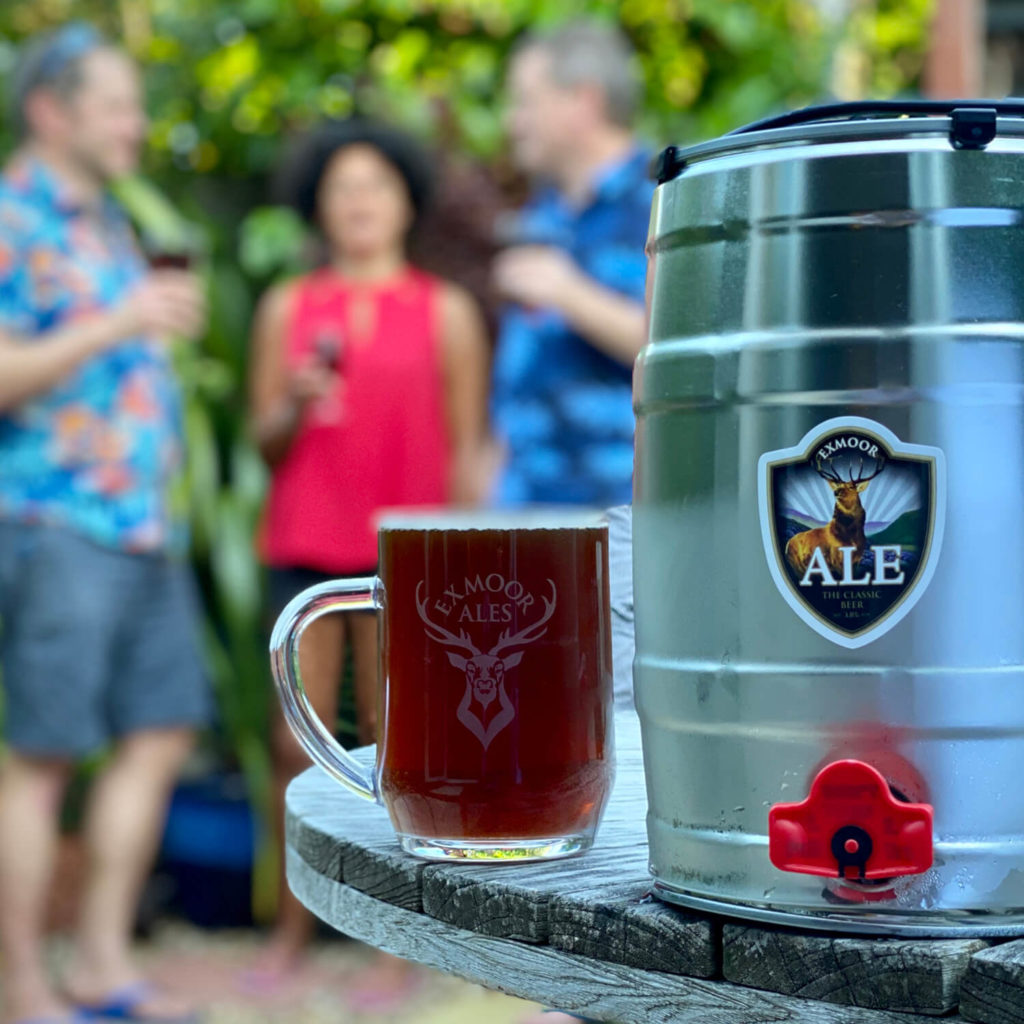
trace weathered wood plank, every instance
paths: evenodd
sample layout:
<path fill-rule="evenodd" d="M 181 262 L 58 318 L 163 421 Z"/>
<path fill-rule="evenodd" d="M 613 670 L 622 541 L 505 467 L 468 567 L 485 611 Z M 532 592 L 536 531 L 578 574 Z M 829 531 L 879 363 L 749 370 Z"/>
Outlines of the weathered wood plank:
<path fill-rule="evenodd" d="M 407 856 L 396 846 L 392 832 L 390 838 L 377 842 L 363 842 L 357 845 L 351 845 L 345 850 L 342 866 L 342 882 L 373 897 L 417 912 L 422 911 L 422 875 L 426 862 Z"/>
<path fill-rule="evenodd" d="M 584 855 L 565 860 L 511 867 L 507 865 L 429 866 L 423 874 L 422 891 L 424 913 L 448 924 L 487 935 L 534 943 L 547 943 L 549 935 L 549 904 L 553 897 L 579 889 L 592 887 L 598 878 L 643 884 L 649 881 L 646 842 L 630 847 L 598 844 Z"/>
<path fill-rule="evenodd" d="M 314 872 L 293 849 L 288 851 L 288 881 L 301 902 L 333 927 L 375 947 L 488 987 L 596 1019 L 617 1021 L 621 1024 L 882 1024 L 912 1024 L 914 1016 L 847 1007 L 840 1012 L 828 1004 L 716 982 L 598 962 L 546 946 L 535 946 L 475 934 L 379 901 Z"/>
<path fill-rule="evenodd" d="M 971 959 L 961 985 L 960 1012 L 965 1019 L 986 1024 L 1024 1024 L 1024 940 L 998 945 L 975 954 Z"/>
<path fill-rule="evenodd" d="M 595 959 L 648 970 L 706 978 L 715 976 L 720 970 L 720 924 L 710 918 L 668 907 L 648 895 L 650 885 L 648 881 L 581 890 L 552 898 L 549 907 L 549 944 L 558 949 Z"/>
<path fill-rule="evenodd" d="M 909 940 L 863 938 L 839 938 L 726 923 L 723 930 L 723 972 L 726 979 L 741 985 L 845 1005 L 940 1016 L 955 1009 L 960 999 L 960 983 L 972 956 L 987 948 L 988 942 L 979 939 Z"/>
<path fill-rule="evenodd" d="M 377 830 L 381 817 L 387 823 L 386 813 L 369 801 L 358 796 L 336 782 L 318 767 L 312 767 L 291 781 L 286 794 L 285 821 L 286 841 L 308 851 L 310 857 L 317 858 L 339 865 L 342 852 L 355 838 L 352 825 L 365 822 L 368 829 Z M 369 746 L 350 751 L 355 760 L 370 769 L 375 761 L 376 746 Z M 341 879 L 340 867 L 323 873 Z M 332 842 L 338 848 L 331 850 Z"/>
<path fill-rule="evenodd" d="M 296 850 L 312 868 L 328 878 L 341 881 L 343 849 L 348 844 L 331 831 L 324 830 L 318 823 L 319 819 L 331 815 L 334 811 L 334 795 L 303 785 L 305 776 L 293 781 L 288 791 L 285 814 L 285 842 Z"/>
<path fill-rule="evenodd" d="M 405 854 L 397 844 L 390 820 L 385 810 L 344 789 L 317 769 L 312 769 L 293 782 L 288 789 L 286 831 L 289 841 L 312 866 L 324 865 L 321 873 L 359 889 L 377 898 L 417 911 L 422 908 L 421 879 L 424 862 Z M 365 757 L 372 754 L 372 747 L 355 752 Z"/>

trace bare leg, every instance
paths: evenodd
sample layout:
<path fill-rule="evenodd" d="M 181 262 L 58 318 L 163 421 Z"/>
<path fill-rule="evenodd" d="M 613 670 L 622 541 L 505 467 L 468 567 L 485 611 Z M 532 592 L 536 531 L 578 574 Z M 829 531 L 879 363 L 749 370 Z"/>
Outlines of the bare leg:
<path fill-rule="evenodd" d="M 55 859 L 60 804 L 70 771 L 70 764 L 62 760 L 38 759 L 12 753 L 0 769 L 0 950 L 3 966 L 4 1020 L 62 1014 L 67 1008 L 55 993 L 46 974 L 43 947 L 43 930 L 47 897 Z"/>
<path fill-rule="evenodd" d="M 361 746 L 375 743 L 377 736 L 379 668 L 377 615 L 357 612 L 347 615 L 353 653 L 353 670 L 358 737 Z"/>
<path fill-rule="evenodd" d="M 147 729 L 122 738 L 110 762 L 93 784 L 83 832 L 89 857 L 89 870 L 74 953 L 67 980 L 68 991 L 82 1003 L 99 1002 L 113 990 L 140 980 L 130 955 L 131 933 L 141 889 L 153 859 L 163 823 L 169 794 L 194 740 L 190 729 Z M 169 1015 L 185 1012 L 189 1007 L 170 995 L 155 995 L 145 1006 L 156 1015 Z"/>
<path fill-rule="evenodd" d="M 269 944 L 249 981 L 257 986 L 264 983 L 273 985 L 294 968 L 311 938 L 314 927 L 314 918 L 289 890 L 284 875 L 284 837 L 285 791 L 290 781 L 309 766 L 310 761 L 278 710 L 273 725 L 272 748 L 274 769 L 273 792 L 273 825 L 278 831 L 276 839 L 281 856 L 277 918 Z M 300 652 L 300 668 L 306 692 L 315 711 L 328 728 L 332 728 L 337 716 L 338 697 L 345 651 L 345 617 L 336 613 L 317 620 L 309 626 L 303 636 Z"/>

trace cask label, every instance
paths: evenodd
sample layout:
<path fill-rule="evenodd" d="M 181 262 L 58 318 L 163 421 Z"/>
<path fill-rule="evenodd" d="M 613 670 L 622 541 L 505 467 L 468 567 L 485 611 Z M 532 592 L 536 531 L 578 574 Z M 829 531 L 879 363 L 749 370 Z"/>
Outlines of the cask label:
<path fill-rule="evenodd" d="M 882 424 L 863 418 L 845 417 L 826 421 L 808 432 L 794 447 L 763 453 L 758 464 L 760 524 L 769 570 L 783 598 L 804 622 L 824 637 L 846 648 L 858 648 L 881 637 L 906 616 L 926 589 L 935 569 L 941 546 L 945 514 L 945 460 L 940 448 L 904 443 Z"/>

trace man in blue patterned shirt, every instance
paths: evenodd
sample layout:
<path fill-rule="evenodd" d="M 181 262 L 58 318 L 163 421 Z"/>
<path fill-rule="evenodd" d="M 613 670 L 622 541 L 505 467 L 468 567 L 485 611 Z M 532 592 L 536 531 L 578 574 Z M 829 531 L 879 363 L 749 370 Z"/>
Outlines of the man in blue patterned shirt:
<path fill-rule="evenodd" d="M 181 996 L 156 991 L 137 974 L 128 952 L 136 903 L 157 843 L 167 796 L 197 728 L 208 720 L 209 702 L 198 649 L 195 607 L 186 566 L 173 553 L 166 484 L 181 459 L 180 408 L 167 354 L 167 338 L 198 336 L 206 316 L 197 278 L 182 271 L 149 271 L 139 253 L 128 223 L 105 188 L 111 179 L 134 170 L 146 129 L 138 71 L 128 58 L 85 25 L 74 24 L 36 41 L 24 54 L 13 78 L 13 118 L 21 143 L 0 177 L 0 661 L 3 670 L 5 757 L 0 768 L 0 957 L 4 964 L 3 1022 L 77 1020 L 68 1002 L 124 1019 L 178 1021 L 193 1019 Z M 74 761 L 101 749 L 110 753 L 93 783 L 84 829 L 88 863 L 73 954 L 58 994 L 44 967 L 42 928 L 54 857 L 61 797 Z"/>
<path fill-rule="evenodd" d="M 550 35 L 527 38 L 515 51 L 510 67 L 508 132 L 517 164 L 540 183 L 539 190 L 512 224 L 494 269 L 494 284 L 509 303 L 503 314 L 495 360 L 492 413 L 506 455 L 494 497 L 497 504 L 568 503 L 607 507 L 631 502 L 634 422 L 631 401 L 632 364 L 645 340 L 644 290 L 646 265 L 644 249 L 653 191 L 648 172 L 649 155 L 637 145 L 630 127 L 640 91 L 629 46 L 616 30 L 582 20 L 567 24 Z"/>

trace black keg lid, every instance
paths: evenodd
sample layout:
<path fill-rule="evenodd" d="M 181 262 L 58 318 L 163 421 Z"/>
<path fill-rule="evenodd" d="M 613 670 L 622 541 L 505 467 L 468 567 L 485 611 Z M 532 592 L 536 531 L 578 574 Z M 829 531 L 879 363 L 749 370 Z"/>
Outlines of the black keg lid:
<path fill-rule="evenodd" d="M 793 128 L 804 128 L 798 135 L 836 137 L 838 132 L 848 139 L 853 133 L 852 125 L 862 126 L 856 134 L 893 135 L 942 131 L 948 135 L 951 146 L 957 149 L 984 149 L 997 135 L 1000 117 L 1024 118 L 1024 99 L 1000 99 L 909 100 L 871 100 L 810 106 L 754 122 L 734 130 L 721 138 L 686 148 L 669 146 L 657 157 L 652 168 L 652 176 L 660 185 L 677 177 L 692 159 L 744 147 L 755 142 L 769 143 L 793 140 Z M 1015 134 L 1022 134 L 1018 125 Z"/>

